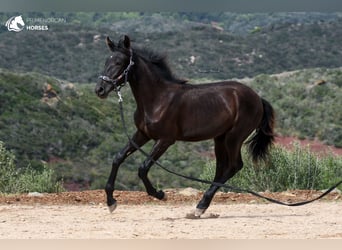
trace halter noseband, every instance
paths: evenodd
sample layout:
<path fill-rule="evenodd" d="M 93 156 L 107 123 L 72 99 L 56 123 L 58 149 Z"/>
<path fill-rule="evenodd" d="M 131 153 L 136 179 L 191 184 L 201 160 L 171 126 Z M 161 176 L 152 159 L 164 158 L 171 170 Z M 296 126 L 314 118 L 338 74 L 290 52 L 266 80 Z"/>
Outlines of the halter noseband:
<path fill-rule="evenodd" d="M 121 87 L 123 87 L 127 82 L 128 75 L 130 68 L 134 65 L 133 56 L 133 52 L 131 48 L 130 51 L 130 61 L 128 65 L 124 71 L 117 77 L 114 79 L 111 78 L 105 75 L 100 75 L 98 78 L 108 83 L 112 84 L 117 91 L 119 91 Z M 117 82 L 124 77 L 125 77 L 125 79 L 122 83 L 118 85 Z"/>

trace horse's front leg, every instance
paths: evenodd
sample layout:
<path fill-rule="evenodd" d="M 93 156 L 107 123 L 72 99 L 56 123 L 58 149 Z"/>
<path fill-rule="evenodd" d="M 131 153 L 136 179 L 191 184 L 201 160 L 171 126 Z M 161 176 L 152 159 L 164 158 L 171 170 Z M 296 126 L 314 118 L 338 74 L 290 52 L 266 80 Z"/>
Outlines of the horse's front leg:
<path fill-rule="evenodd" d="M 137 150 L 135 146 L 130 141 L 126 145 L 121 151 L 116 154 L 112 163 L 112 169 L 106 185 L 105 190 L 107 198 L 107 204 L 111 213 L 114 211 L 117 205 L 117 203 L 113 196 L 115 181 L 119 167 L 124 161 L 127 157 Z M 141 147 L 142 146 L 149 141 L 149 138 L 145 136 L 142 132 L 138 131 L 133 135 L 132 140 L 137 146 Z"/>
<path fill-rule="evenodd" d="M 153 186 L 147 176 L 148 172 L 151 167 L 168 148 L 168 147 L 174 143 L 174 141 L 170 140 L 158 140 L 154 145 L 150 154 L 150 155 L 139 168 L 139 172 L 138 173 L 145 186 L 146 190 L 147 193 L 152 196 L 160 200 L 165 199 L 165 195 L 163 191 L 161 190 L 157 191 Z"/>

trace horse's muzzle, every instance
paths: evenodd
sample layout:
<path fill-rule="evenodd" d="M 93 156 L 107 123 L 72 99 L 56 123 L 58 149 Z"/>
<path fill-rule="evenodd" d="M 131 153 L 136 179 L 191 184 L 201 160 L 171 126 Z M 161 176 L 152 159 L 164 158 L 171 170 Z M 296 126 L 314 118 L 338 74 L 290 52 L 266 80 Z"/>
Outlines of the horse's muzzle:
<path fill-rule="evenodd" d="M 107 82 L 101 79 L 102 80 L 99 80 L 95 88 L 95 92 L 98 97 L 103 99 L 107 97 L 108 95 L 114 88 L 113 84 Z"/>
<path fill-rule="evenodd" d="M 102 98 L 106 98 L 107 96 L 106 92 L 104 87 L 100 86 L 97 86 L 95 89 L 95 93 L 96 93 L 98 97 Z"/>

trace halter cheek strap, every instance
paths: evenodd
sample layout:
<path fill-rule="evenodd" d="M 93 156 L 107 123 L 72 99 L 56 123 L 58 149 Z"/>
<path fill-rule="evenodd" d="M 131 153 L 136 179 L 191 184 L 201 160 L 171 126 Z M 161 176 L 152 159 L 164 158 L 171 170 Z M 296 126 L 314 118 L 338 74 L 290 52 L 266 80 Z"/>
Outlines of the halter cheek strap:
<path fill-rule="evenodd" d="M 128 65 L 124 71 L 117 77 L 114 79 L 111 78 L 105 75 L 100 75 L 98 78 L 113 85 L 116 90 L 119 91 L 121 87 L 122 87 L 127 83 L 128 79 L 128 75 L 129 71 L 134 64 L 133 57 L 133 52 L 131 48 L 130 51 L 130 61 Z M 123 78 L 124 77 L 125 77 L 124 81 L 120 84 L 118 86 L 117 82 Z"/>

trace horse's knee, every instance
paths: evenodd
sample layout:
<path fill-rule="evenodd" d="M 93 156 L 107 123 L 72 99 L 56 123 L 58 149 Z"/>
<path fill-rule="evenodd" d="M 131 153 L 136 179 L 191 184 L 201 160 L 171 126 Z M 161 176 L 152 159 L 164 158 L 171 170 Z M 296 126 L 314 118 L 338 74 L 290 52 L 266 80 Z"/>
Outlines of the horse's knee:
<path fill-rule="evenodd" d="M 124 161 L 125 157 L 121 152 L 120 152 L 116 154 L 112 162 L 112 167 L 117 167 Z"/>

